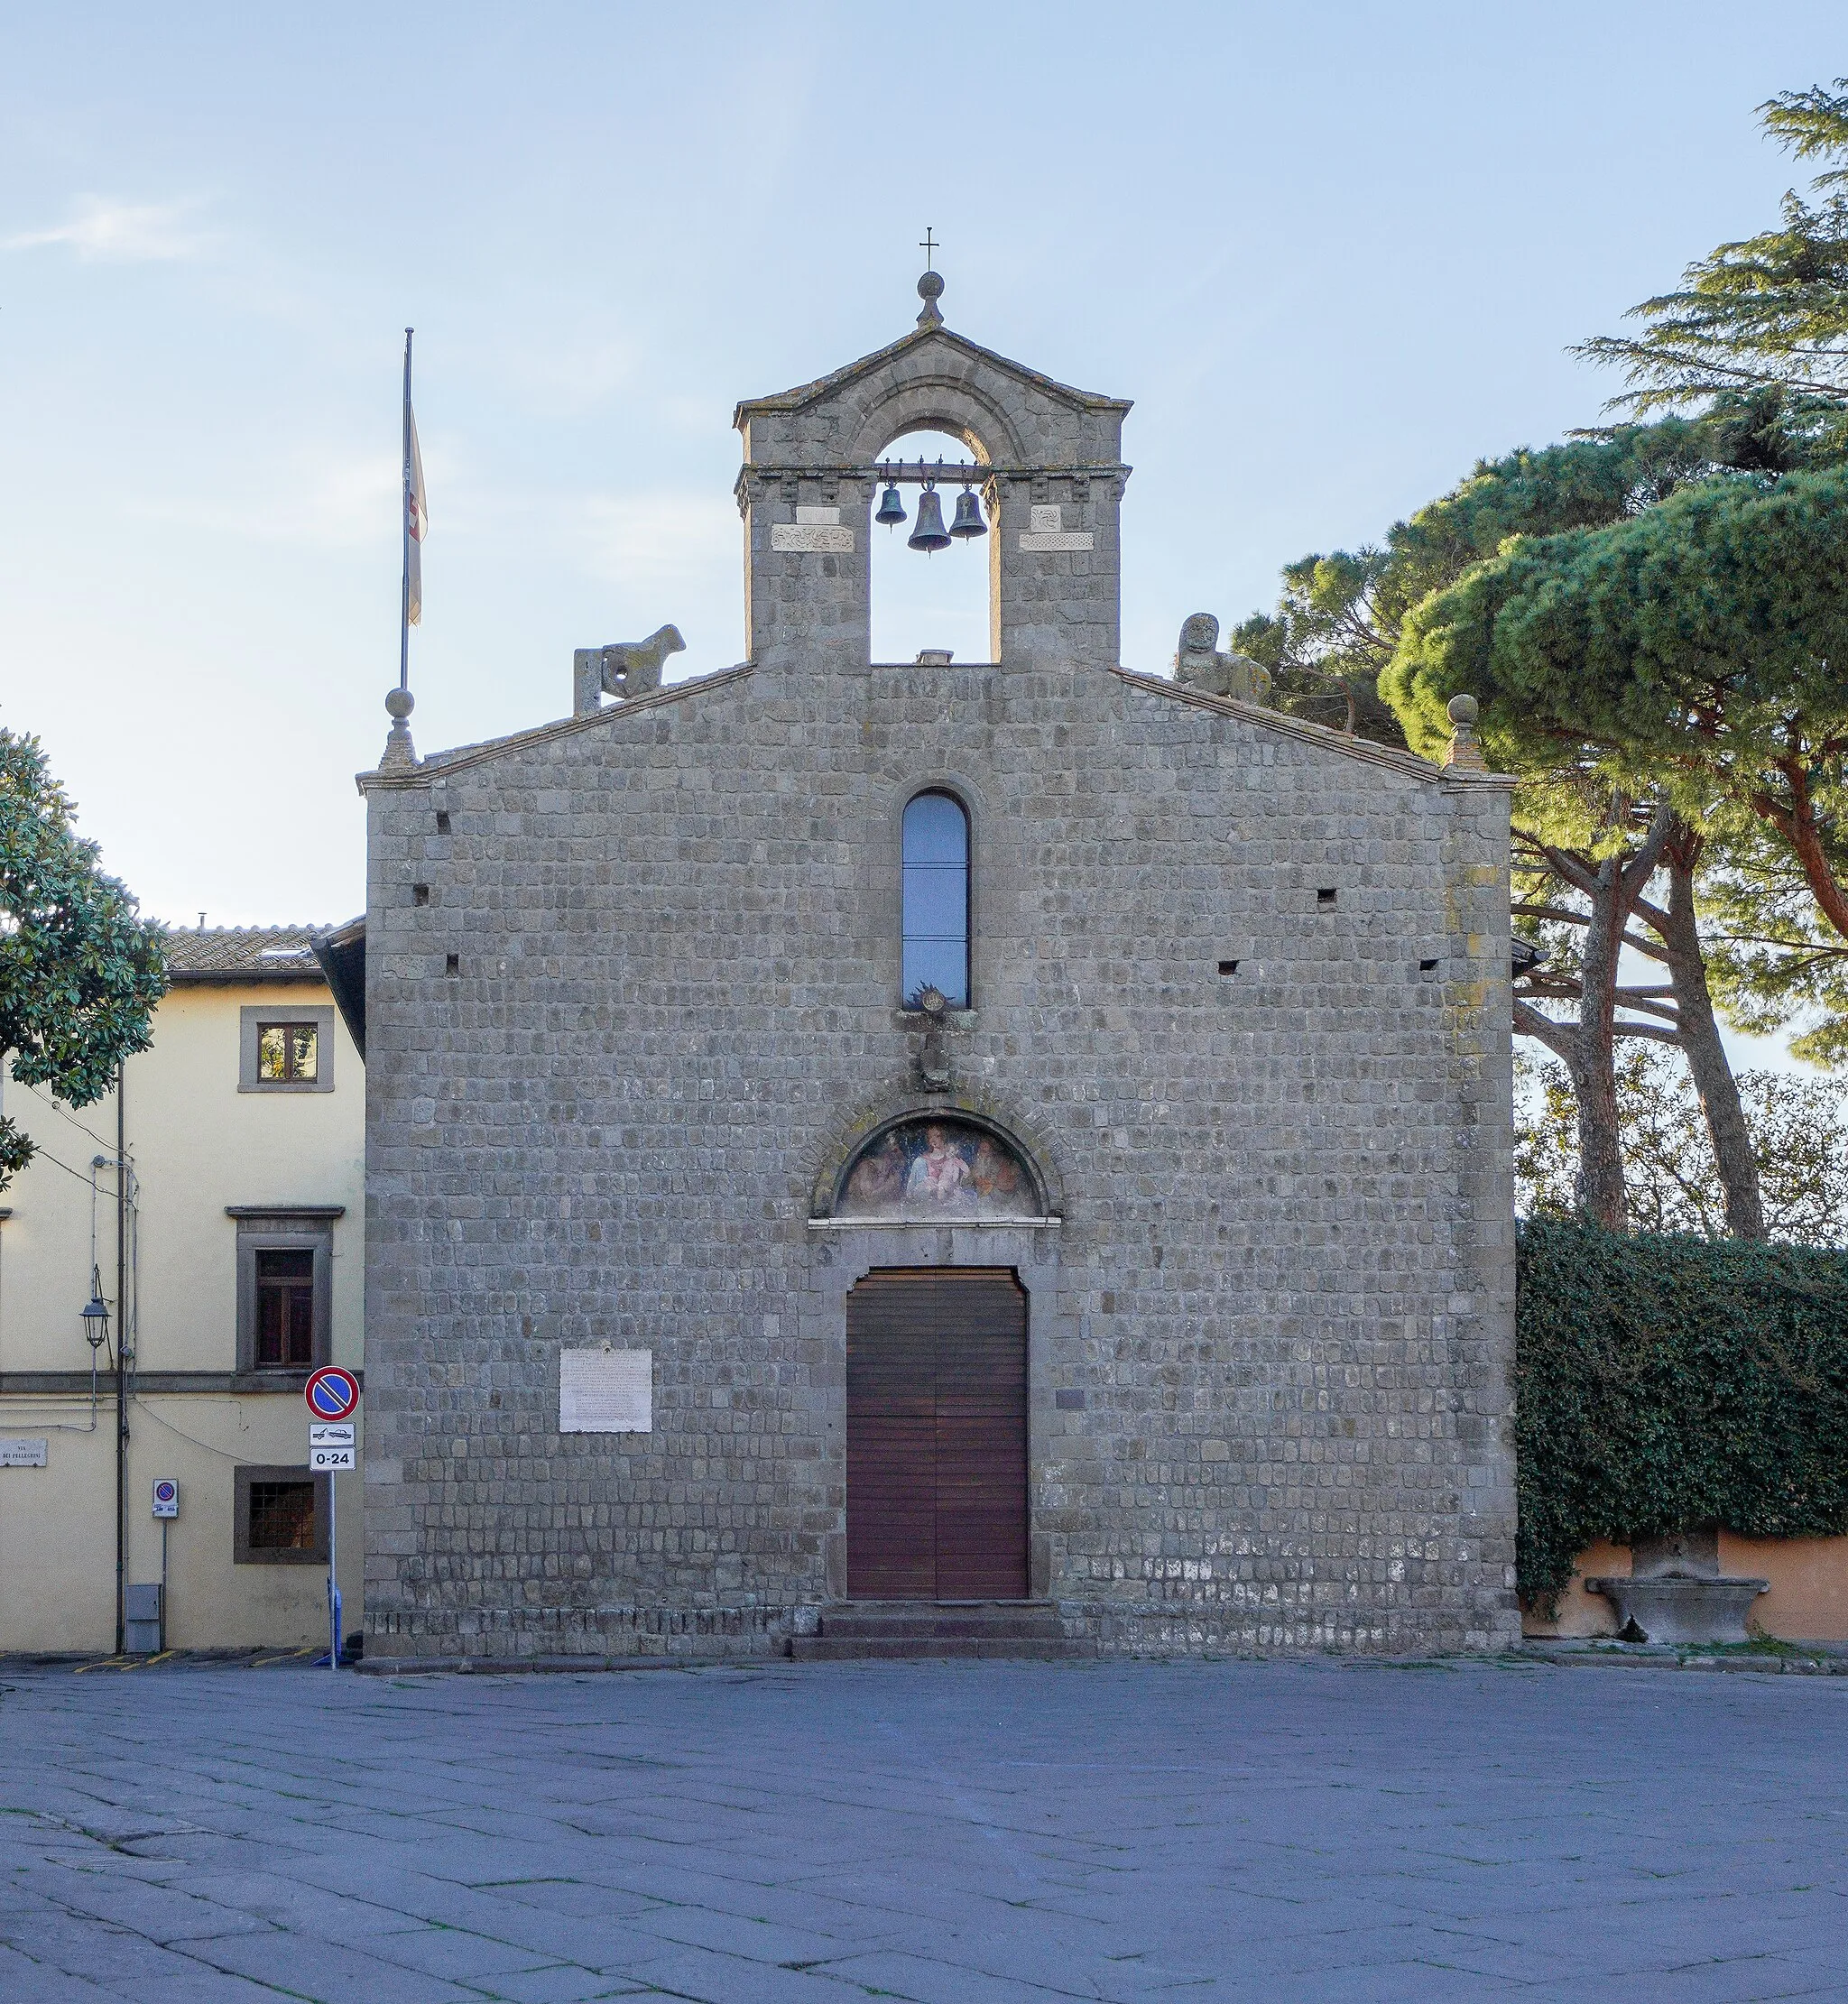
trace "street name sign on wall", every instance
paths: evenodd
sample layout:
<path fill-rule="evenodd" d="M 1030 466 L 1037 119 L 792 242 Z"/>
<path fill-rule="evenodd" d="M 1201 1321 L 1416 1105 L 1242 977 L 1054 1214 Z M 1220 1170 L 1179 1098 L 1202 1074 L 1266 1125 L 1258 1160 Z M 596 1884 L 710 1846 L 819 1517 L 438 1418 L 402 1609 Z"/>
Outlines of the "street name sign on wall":
<path fill-rule="evenodd" d="M 47 1439 L 14 1437 L 0 1439 L 0 1467 L 45 1467 L 47 1464 Z"/>

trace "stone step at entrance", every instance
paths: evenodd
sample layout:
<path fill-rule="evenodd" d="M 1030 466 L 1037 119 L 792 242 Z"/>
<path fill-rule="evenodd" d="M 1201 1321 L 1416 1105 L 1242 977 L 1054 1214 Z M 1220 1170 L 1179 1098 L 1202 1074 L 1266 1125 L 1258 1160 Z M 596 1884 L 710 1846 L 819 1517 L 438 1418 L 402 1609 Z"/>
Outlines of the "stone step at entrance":
<path fill-rule="evenodd" d="M 1067 1635 L 1056 1605 L 1043 1602 L 925 1602 L 873 1601 L 837 1603 L 821 1611 L 816 1634 L 791 1638 L 790 1653 L 796 1660 L 907 1659 L 938 1658 L 1012 1658 L 1043 1660 L 1096 1657 L 1095 1641 Z"/>

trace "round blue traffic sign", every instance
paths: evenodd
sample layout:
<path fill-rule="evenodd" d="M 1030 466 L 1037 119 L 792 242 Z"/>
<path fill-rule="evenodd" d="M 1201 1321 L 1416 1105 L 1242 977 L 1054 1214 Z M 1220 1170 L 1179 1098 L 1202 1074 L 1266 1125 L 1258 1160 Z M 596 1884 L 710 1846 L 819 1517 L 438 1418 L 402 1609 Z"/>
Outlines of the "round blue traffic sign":
<path fill-rule="evenodd" d="M 338 1366 L 324 1366 L 313 1371 L 305 1384 L 304 1396 L 310 1413 L 318 1421 L 337 1422 L 350 1418 L 360 1403 L 361 1390 L 357 1380 L 351 1371 Z"/>

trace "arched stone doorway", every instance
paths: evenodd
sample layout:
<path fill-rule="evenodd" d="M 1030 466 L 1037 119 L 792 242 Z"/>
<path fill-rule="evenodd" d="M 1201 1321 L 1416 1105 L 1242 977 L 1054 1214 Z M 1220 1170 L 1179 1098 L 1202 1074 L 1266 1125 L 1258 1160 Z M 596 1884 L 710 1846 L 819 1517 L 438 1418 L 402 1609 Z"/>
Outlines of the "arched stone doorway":
<path fill-rule="evenodd" d="M 1012 1269 L 968 1267 L 873 1268 L 849 1291 L 846 1303 L 847 1453 L 846 1590 L 850 1598 L 934 1601 L 1024 1599 L 1029 1592 L 1027 1297 Z"/>

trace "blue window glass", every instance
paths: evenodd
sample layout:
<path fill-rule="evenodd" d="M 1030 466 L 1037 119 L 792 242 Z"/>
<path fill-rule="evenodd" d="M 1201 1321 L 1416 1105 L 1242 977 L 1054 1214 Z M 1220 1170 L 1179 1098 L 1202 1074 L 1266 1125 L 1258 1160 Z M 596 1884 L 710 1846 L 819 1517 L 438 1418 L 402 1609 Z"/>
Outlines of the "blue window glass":
<path fill-rule="evenodd" d="M 917 1008 L 922 990 L 935 986 L 955 1009 L 969 1007 L 969 829 L 966 813 L 957 800 L 944 793 L 926 792 L 913 799 L 905 810 L 902 827 L 902 995 L 905 1007 Z"/>

